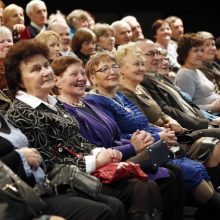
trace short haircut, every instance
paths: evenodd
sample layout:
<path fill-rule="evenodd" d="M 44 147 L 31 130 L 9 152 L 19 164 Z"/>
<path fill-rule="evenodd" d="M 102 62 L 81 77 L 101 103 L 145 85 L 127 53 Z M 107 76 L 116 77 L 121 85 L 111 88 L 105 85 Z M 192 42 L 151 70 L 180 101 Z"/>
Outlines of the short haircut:
<path fill-rule="evenodd" d="M 80 52 L 81 47 L 84 42 L 96 40 L 96 36 L 94 32 L 87 28 L 79 28 L 75 33 L 71 41 L 71 49 L 76 53 Z"/>
<path fill-rule="evenodd" d="M 40 0 L 31 0 L 26 6 L 26 11 L 25 9 L 27 16 L 28 14 L 28 18 L 33 9 L 35 5 L 40 4 L 38 3 L 43 4 L 44 4 L 46 8 L 46 5 L 44 1 Z"/>
<path fill-rule="evenodd" d="M 196 33 L 205 40 L 212 39 L 214 39 L 214 37 L 212 33 L 205 31 L 200 31 Z"/>
<path fill-rule="evenodd" d="M 63 74 L 71 64 L 81 64 L 84 68 L 84 65 L 82 61 L 76 56 L 63 56 L 59 57 L 51 63 L 51 66 L 55 75 L 58 76 L 62 76 Z M 57 86 L 55 85 L 53 89 L 54 94 L 59 95 L 59 90 Z"/>
<path fill-rule="evenodd" d="M 5 71 L 5 75 L 9 90 L 12 97 L 14 98 L 18 90 L 23 90 L 24 92 L 24 88 L 21 87 L 22 80 L 21 79 L 22 74 L 20 69 L 20 65 L 23 61 L 27 61 L 34 56 L 39 55 L 45 56 L 44 57 L 49 60 L 49 51 L 46 45 L 42 44 L 38 42 L 34 39 L 29 39 L 31 40 L 25 40 L 17 42 L 9 51 L 6 56 L 5 62 L 4 63 Z"/>
<path fill-rule="evenodd" d="M 53 70 L 55 75 L 58 76 L 62 76 L 63 72 L 67 69 L 69 65 L 77 63 L 83 64 L 81 65 L 84 66 L 83 62 L 76 56 L 62 56 L 60 57 L 59 57 L 51 63 L 51 66 Z"/>
<path fill-rule="evenodd" d="M 93 86 L 94 86 L 92 82 L 91 81 L 91 76 L 95 74 L 98 66 L 101 61 L 106 60 L 111 60 L 116 63 L 117 63 L 117 61 L 114 55 L 108 51 L 101 51 L 103 52 L 98 52 L 95 54 L 91 56 L 90 57 L 89 61 L 86 63 L 85 68 L 87 77 L 92 87 Z"/>
<path fill-rule="evenodd" d="M 15 4 L 11 4 L 7 6 L 6 6 L 3 11 L 3 18 L 2 16 L 3 24 L 6 26 L 8 26 L 7 21 L 8 23 L 8 20 L 11 15 L 12 11 L 17 10 L 15 9 L 19 9 L 23 12 L 24 12 L 23 8 Z"/>
<path fill-rule="evenodd" d="M 178 55 L 177 60 L 181 65 L 185 64 L 185 62 L 188 56 L 189 52 L 189 51 L 192 47 L 196 47 L 203 46 L 205 41 L 203 38 L 196 33 L 190 33 L 183 35 L 183 36 L 178 43 L 177 51 Z"/>

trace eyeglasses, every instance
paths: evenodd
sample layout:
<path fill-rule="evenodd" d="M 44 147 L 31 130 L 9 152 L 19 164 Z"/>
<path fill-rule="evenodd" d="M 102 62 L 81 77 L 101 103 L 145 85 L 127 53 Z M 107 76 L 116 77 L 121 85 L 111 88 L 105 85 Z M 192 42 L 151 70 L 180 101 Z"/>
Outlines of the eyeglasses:
<path fill-rule="evenodd" d="M 105 66 L 97 70 L 96 72 L 101 72 L 106 74 L 110 72 L 112 69 L 113 72 L 117 72 L 119 70 L 120 66 L 117 64 L 113 64 L 111 67 Z"/>
<path fill-rule="evenodd" d="M 163 51 L 157 50 L 151 50 L 146 53 L 144 53 L 144 55 L 149 56 L 161 55 L 165 55 L 161 52 Z"/>

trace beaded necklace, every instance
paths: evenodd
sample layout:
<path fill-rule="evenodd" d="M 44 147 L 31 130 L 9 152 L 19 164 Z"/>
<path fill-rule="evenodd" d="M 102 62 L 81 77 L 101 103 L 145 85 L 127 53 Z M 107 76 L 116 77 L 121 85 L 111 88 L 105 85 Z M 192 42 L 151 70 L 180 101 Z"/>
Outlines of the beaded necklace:
<path fill-rule="evenodd" d="M 85 106 L 84 102 L 81 101 L 81 100 L 77 103 L 72 103 L 68 101 L 67 100 L 62 98 L 61 100 L 59 97 L 60 100 L 68 104 L 69 105 L 74 106 L 72 107 L 84 108 Z"/>

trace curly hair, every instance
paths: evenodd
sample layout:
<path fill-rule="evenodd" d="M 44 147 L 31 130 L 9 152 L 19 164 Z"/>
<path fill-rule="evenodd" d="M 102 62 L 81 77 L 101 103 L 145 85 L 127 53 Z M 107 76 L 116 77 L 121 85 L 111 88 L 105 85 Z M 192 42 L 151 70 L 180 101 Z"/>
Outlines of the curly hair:
<path fill-rule="evenodd" d="M 20 68 L 21 62 L 25 62 L 34 56 L 38 55 L 42 55 L 43 56 L 47 59 L 49 59 L 49 51 L 46 45 L 40 43 L 33 39 L 29 39 L 31 40 L 25 40 L 18 42 L 15 44 L 13 46 L 9 51 L 6 56 L 5 62 L 4 63 L 5 71 L 5 75 L 8 86 L 10 93 L 13 99 L 14 98 L 18 90 L 23 90 L 25 89 L 21 86 L 22 82 L 22 78 L 21 80 L 22 74 Z"/>
<path fill-rule="evenodd" d="M 183 36 L 178 43 L 177 51 L 178 55 L 177 59 L 178 63 L 182 65 L 186 63 L 185 62 L 188 56 L 189 52 L 189 51 L 192 47 L 196 47 L 203 46 L 205 41 L 204 40 L 203 38 L 196 33 L 190 33 L 183 35 Z"/>
<path fill-rule="evenodd" d="M 92 82 L 91 81 L 91 76 L 95 74 L 98 66 L 99 65 L 101 61 L 106 60 L 111 60 L 116 63 L 117 63 L 115 56 L 110 52 L 108 51 L 104 51 L 102 52 L 98 52 L 90 57 L 89 61 L 86 63 L 85 68 L 87 77 L 92 87 L 93 86 L 94 86 Z"/>

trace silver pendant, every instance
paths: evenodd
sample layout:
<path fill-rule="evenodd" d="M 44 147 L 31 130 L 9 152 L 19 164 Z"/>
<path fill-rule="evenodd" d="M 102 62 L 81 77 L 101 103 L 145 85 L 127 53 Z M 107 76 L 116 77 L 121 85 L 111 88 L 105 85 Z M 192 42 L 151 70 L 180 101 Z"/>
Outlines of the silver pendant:
<path fill-rule="evenodd" d="M 126 107 L 124 108 L 127 112 L 132 113 L 134 112 L 130 109 Z"/>

